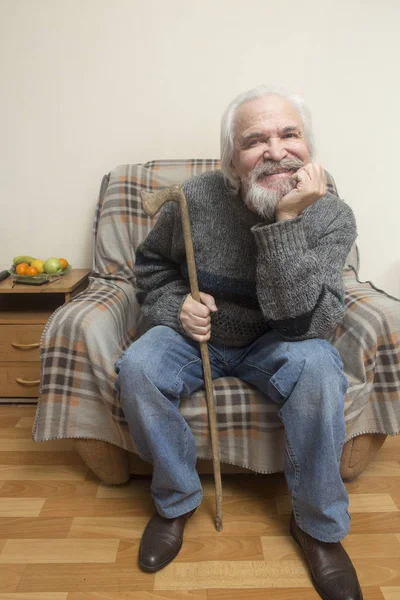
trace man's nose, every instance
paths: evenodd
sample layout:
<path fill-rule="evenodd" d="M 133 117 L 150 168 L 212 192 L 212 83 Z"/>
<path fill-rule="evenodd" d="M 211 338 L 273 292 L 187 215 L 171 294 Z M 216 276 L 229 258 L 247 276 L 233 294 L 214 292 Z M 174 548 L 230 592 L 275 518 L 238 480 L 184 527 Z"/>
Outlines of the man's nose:
<path fill-rule="evenodd" d="M 268 146 L 264 153 L 264 158 L 272 160 L 279 161 L 286 157 L 288 153 L 283 144 L 281 140 L 274 138 L 270 138 L 269 141 Z"/>

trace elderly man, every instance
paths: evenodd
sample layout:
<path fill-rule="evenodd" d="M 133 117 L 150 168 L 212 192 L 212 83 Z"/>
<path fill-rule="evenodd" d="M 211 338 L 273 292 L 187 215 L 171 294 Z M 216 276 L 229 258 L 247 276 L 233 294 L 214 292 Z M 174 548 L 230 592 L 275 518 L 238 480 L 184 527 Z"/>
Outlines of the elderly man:
<path fill-rule="evenodd" d="M 304 552 L 316 589 L 324 599 L 359 600 L 362 596 L 354 567 L 339 541 L 349 532 L 348 495 L 339 473 L 340 458 L 345 438 L 344 401 L 347 384 L 338 352 L 323 337 L 340 323 L 344 311 L 342 273 L 345 260 L 357 234 L 353 211 L 341 200 L 326 191 L 323 167 L 312 162 L 312 141 L 309 115 L 300 97 L 274 92 L 263 86 L 240 95 L 228 107 L 221 122 L 222 171 L 208 172 L 187 181 L 183 186 L 188 202 L 202 303 L 191 298 L 179 212 L 174 202 L 165 205 L 152 231 L 138 249 L 135 270 L 139 300 L 151 328 L 116 361 L 117 385 L 134 444 L 140 456 L 153 464 L 152 493 L 156 509 L 143 534 L 138 560 L 143 570 L 155 572 L 173 560 L 181 548 L 186 523 L 202 500 L 202 488 L 196 469 L 196 449 L 193 435 L 179 411 L 179 398 L 204 386 L 198 341 L 209 341 L 212 377 L 235 376 L 255 386 L 278 405 L 286 436 L 285 473 L 293 507 L 289 531 Z"/>

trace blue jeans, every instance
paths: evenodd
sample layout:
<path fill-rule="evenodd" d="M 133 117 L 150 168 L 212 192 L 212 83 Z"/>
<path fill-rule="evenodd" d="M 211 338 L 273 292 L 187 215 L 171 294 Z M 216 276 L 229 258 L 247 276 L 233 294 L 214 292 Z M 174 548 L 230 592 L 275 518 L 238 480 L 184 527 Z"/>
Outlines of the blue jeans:
<path fill-rule="evenodd" d="M 345 537 L 349 530 L 348 495 L 340 475 L 340 459 L 345 438 L 344 401 L 347 384 L 339 354 L 333 346 L 321 338 L 288 343 L 274 330 L 264 335 L 248 346 L 239 348 L 209 343 L 210 362 L 213 379 L 225 376 L 236 377 L 254 386 L 280 406 L 278 416 L 284 424 L 286 442 L 285 473 L 296 521 L 302 530 L 321 541 L 336 542 Z M 153 464 L 152 493 L 158 513 L 167 518 L 177 517 L 197 507 L 202 500 L 202 488 L 196 469 L 196 449 L 194 436 L 178 408 L 181 395 L 190 394 L 204 385 L 201 357 L 198 343 L 168 327 L 158 326 L 151 329 L 125 351 L 115 365 L 117 376 L 116 385 L 132 438 L 138 452 L 143 459 Z"/>

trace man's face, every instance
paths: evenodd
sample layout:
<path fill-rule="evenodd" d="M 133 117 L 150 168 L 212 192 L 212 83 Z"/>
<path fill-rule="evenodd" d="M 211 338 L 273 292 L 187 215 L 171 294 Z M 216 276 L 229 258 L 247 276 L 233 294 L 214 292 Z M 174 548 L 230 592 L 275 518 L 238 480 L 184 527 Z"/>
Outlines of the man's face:
<path fill-rule="evenodd" d="M 291 104 L 281 97 L 272 95 L 250 101 L 242 105 L 236 113 L 234 133 L 234 155 L 231 164 L 241 182 L 241 195 L 247 206 L 267 218 L 273 217 L 276 205 L 282 197 L 296 187 L 296 181 L 290 176 L 311 159 L 304 135 L 304 128 L 300 116 Z"/>

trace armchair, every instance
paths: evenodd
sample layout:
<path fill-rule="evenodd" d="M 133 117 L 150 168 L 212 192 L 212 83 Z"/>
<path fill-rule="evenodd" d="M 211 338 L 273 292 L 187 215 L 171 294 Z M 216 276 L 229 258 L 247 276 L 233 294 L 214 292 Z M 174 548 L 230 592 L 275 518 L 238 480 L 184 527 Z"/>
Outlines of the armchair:
<path fill-rule="evenodd" d="M 33 433 L 34 441 L 75 438 L 77 450 L 90 468 L 106 483 L 124 483 L 131 473 L 150 473 L 152 468 L 137 456 L 114 386 L 114 364 L 121 354 L 144 330 L 145 326 L 135 295 L 133 271 L 136 248 L 152 227 L 152 220 L 143 213 L 139 193 L 141 189 L 152 191 L 183 181 L 196 174 L 219 167 L 218 160 L 154 160 L 145 164 L 119 166 L 103 178 L 94 223 L 94 261 L 88 288 L 67 304 L 56 310 L 47 323 L 41 339 L 41 386 Z M 345 405 L 347 436 L 341 460 L 341 473 L 344 480 L 355 478 L 373 458 L 387 436 L 400 433 L 400 302 L 370 285 L 358 281 L 358 253 L 355 245 L 347 258 L 344 270 L 346 312 L 343 321 L 328 338 L 340 352 L 349 384 Z M 284 452 L 284 430 L 278 418 L 276 405 L 247 384 L 235 378 L 222 378 L 214 381 L 222 472 L 248 470 L 260 473 L 283 472 Z M 195 435 L 199 472 L 212 472 L 211 453 L 204 389 L 181 399 L 181 411 Z M 333 180 L 327 175 L 328 190 L 337 194 Z"/>

